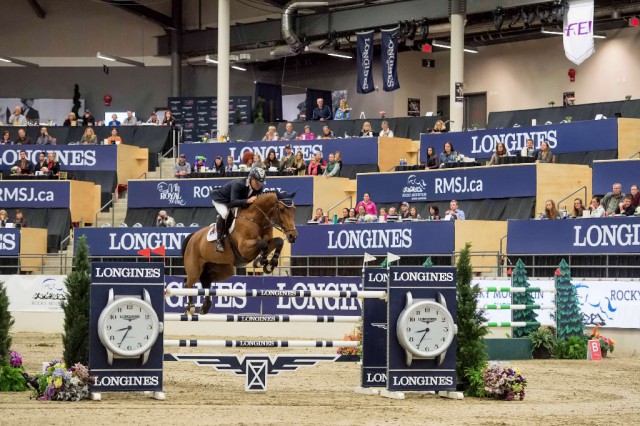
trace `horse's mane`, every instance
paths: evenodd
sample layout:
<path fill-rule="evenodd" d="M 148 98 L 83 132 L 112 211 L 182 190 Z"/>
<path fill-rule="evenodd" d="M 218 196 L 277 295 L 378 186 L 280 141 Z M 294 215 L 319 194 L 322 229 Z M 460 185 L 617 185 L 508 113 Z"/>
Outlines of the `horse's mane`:
<path fill-rule="evenodd" d="M 258 205 L 262 207 L 263 206 L 268 203 L 273 202 L 277 200 L 277 193 L 274 191 L 265 191 L 257 196 L 256 203 Z"/>

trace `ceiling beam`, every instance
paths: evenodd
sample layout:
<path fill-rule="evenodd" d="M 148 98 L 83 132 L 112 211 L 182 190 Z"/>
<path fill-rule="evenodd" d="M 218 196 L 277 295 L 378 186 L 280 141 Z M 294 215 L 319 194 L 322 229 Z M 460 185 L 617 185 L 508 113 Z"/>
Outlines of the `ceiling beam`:
<path fill-rule="evenodd" d="M 29 5 L 30 5 L 34 12 L 39 18 L 44 19 L 45 19 L 46 13 L 45 11 L 38 2 L 38 0 L 28 0 Z"/>
<path fill-rule="evenodd" d="M 104 2 L 136 15 L 147 19 L 159 25 L 165 29 L 173 29 L 173 21 L 171 17 L 156 11 L 146 6 L 137 3 L 133 1 L 122 2 L 118 0 L 104 0 Z"/>

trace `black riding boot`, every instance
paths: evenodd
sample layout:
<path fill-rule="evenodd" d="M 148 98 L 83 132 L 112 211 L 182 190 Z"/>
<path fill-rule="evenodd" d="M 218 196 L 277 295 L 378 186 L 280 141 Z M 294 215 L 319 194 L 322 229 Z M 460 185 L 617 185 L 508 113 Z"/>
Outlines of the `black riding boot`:
<path fill-rule="evenodd" d="M 225 231 L 226 221 L 222 216 L 218 216 L 216 226 L 217 236 L 216 251 L 219 252 L 223 252 L 224 250 L 223 240 Z"/>

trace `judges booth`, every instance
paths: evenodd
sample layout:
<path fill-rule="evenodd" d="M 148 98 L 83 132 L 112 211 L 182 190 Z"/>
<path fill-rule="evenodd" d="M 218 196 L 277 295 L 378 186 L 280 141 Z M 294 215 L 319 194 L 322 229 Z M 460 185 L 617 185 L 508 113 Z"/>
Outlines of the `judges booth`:
<path fill-rule="evenodd" d="M 43 256 L 47 254 L 47 230 L 35 228 L 0 228 L 0 269 L 3 274 L 10 274 L 30 272 L 36 273 L 42 271 L 44 260 Z"/>

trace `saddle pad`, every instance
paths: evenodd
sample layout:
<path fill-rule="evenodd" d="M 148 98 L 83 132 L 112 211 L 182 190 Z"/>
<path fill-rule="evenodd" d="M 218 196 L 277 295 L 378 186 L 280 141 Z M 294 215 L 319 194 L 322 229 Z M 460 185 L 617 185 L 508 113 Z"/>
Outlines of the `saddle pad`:
<path fill-rule="evenodd" d="M 211 242 L 217 240 L 217 235 L 216 226 L 214 223 L 210 228 L 207 234 L 207 241 Z M 233 221 L 227 233 L 228 234 L 230 235 L 233 231 L 235 227 L 236 219 L 238 212 L 239 208 L 234 208 L 233 211 Z"/>

